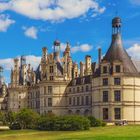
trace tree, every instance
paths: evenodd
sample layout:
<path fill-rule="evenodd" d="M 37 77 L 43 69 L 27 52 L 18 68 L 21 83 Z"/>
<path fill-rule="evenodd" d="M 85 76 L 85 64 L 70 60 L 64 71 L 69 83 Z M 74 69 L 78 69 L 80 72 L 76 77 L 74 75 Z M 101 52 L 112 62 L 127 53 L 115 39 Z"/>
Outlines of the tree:
<path fill-rule="evenodd" d="M 36 126 L 37 121 L 39 117 L 39 114 L 35 112 L 30 109 L 23 109 L 19 111 L 16 115 L 16 120 L 19 124 L 20 123 L 22 129 L 29 129 L 37 127 Z"/>
<path fill-rule="evenodd" d="M 6 122 L 10 125 L 14 122 L 16 117 L 16 113 L 15 113 L 11 111 L 7 111 L 9 112 L 5 113 L 5 118 Z"/>
<path fill-rule="evenodd" d="M 2 125 L 6 124 L 5 117 L 3 112 L 0 112 L 0 125 Z"/>

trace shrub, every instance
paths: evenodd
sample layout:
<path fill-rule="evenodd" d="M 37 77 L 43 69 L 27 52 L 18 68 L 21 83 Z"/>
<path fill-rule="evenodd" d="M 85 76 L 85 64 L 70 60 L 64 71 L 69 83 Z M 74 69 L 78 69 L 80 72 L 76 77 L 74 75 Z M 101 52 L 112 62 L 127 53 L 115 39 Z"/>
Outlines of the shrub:
<path fill-rule="evenodd" d="M 79 116 L 61 116 L 59 117 L 41 117 L 38 122 L 38 129 L 41 130 L 57 131 L 66 131 L 81 130 L 88 130 L 90 126 L 90 122 L 87 118 Z"/>
<path fill-rule="evenodd" d="M 106 126 L 106 123 L 100 120 L 95 118 L 96 117 L 90 116 L 88 118 L 90 122 L 90 126 L 93 127 Z"/>
<path fill-rule="evenodd" d="M 21 128 L 21 127 L 20 123 L 16 122 L 12 123 L 11 124 L 9 127 L 11 130 L 20 130 Z"/>
<path fill-rule="evenodd" d="M 30 109 L 23 109 L 19 111 L 16 115 L 16 123 L 17 121 L 20 125 L 22 129 L 32 129 L 36 127 L 37 121 L 39 117 L 39 114 L 38 114 Z"/>

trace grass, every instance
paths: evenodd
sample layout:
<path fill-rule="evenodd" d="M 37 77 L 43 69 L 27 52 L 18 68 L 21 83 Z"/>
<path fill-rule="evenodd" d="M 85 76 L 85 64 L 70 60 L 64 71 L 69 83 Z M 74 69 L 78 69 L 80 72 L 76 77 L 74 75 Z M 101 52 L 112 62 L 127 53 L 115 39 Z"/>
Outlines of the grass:
<path fill-rule="evenodd" d="M 140 140 L 140 126 L 136 126 L 138 125 L 134 126 L 109 126 L 105 127 L 91 128 L 90 130 L 86 131 L 82 131 L 64 132 L 65 131 L 57 132 L 40 131 L 32 130 L 27 130 L 11 131 L 13 130 L 5 131 L 0 131 L 0 140 Z"/>

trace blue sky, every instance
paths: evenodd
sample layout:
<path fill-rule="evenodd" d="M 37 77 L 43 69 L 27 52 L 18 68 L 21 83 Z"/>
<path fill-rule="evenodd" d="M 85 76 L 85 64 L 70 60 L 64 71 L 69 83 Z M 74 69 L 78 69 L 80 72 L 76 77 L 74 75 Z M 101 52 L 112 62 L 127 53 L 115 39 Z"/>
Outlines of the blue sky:
<path fill-rule="evenodd" d="M 63 51 L 66 42 L 69 41 L 71 45 L 72 51 L 72 56 L 75 61 L 83 61 L 86 54 L 91 55 L 93 61 L 97 61 L 97 48 L 100 47 L 102 48 L 102 52 L 104 55 L 110 45 L 111 37 L 111 21 L 113 17 L 117 15 L 121 17 L 123 22 L 122 33 L 124 45 L 130 55 L 136 59 L 140 59 L 140 30 L 139 26 L 140 22 L 140 0 L 56 0 L 0 0 L 0 63 L 5 69 L 4 75 L 5 75 L 6 82 L 9 82 L 9 76 L 12 63 L 12 58 L 17 57 L 21 55 L 27 55 L 28 61 L 35 67 L 39 63 L 41 54 L 41 47 L 47 46 L 50 52 L 52 52 L 52 44 L 55 39 L 59 39 L 62 44 L 62 49 Z"/>

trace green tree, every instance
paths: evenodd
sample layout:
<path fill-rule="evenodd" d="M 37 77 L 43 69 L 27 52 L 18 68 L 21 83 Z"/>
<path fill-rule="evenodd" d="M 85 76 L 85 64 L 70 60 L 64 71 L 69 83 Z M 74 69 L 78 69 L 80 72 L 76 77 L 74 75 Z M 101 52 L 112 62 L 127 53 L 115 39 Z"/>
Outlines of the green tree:
<path fill-rule="evenodd" d="M 22 129 L 29 129 L 37 127 L 36 126 L 37 121 L 39 117 L 39 114 L 35 112 L 30 109 L 23 109 L 19 111 L 16 115 L 16 120 L 19 124 L 20 123 Z"/>
<path fill-rule="evenodd" d="M 16 113 L 15 113 L 11 111 L 7 111 L 9 112 L 5 113 L 5 118 L 6 122 L 10 125 L 14 122 L 16 117 Z"/>
<path fill-rule="evenodd" d="M 0 125 L 5 125 L 6 124 L 5 117 L 3 112 L 0 112 Z"/>

